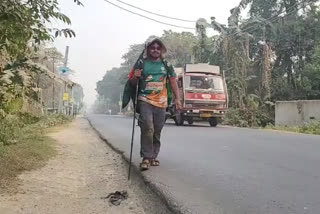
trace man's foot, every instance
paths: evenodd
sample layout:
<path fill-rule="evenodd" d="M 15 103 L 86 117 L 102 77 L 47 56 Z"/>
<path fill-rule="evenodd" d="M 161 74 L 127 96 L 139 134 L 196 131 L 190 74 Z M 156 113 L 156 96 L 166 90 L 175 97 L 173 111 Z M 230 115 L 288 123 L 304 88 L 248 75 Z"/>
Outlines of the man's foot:
<path fill-rule="evenodd" d="M 159 166 L 160 165 L 160 161 L 156 159 L 152 159 L 151 162 L 151 166 Z"/>
<path fill-rule="evenodd" d="M 150 166 L 150 160 L 148 159 L 143 159 L 141 163 L 140 164 L 140 169 L 143 170 L 148 170 Z"/>

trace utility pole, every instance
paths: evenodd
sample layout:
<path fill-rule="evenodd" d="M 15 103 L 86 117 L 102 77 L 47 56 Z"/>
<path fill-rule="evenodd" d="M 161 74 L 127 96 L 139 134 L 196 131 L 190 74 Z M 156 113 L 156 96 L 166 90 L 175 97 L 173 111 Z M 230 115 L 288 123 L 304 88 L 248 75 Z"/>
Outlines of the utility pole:
<path fill-rule="evenodd" d="M 52 113 L 55 113 L 55 97 L 54 99 L 55 95 L 55 80 L 53 77 L 52 95 L 52 110 L 53 108 Z"/>
<path fill-rule="evenodd" d="M 122 95 L 121 97 L 122 93 L 120 92 L 119 106 L 120 110 L 120 115 L 122 112 L 122 108 L 121 110 L 122 104 Z"/>
<path fill-rule="evenodd" d="M 107 107 L 109 115 L 111 115 L 111 112 L 109 103 L 109 99 L 107 97 Z"/>
<path fill-rule="evenodd" d="M 55 113 L 55 77 L 53 77 L 52 82 L 52 113 Z M 52 71 L 54 76 L 55 74 L 55 60 L 56 58 L 53 52 L 52 54 Z"/>
<path fill-rule="evenodd" d="M 67 67 L 68 62 L 69 46 L 66 46 L 65 55 L 64 63 L 64 67 Z M 69 101 L 63 101 L 65 112 L 66 116 L 68 114 L 69 106 Z M 64 85 L 64 93 L 67 93 L 67 83 L 65 80 Z M 72 89 L 72 86 L 71 87 Z"/>
<path fill-rule="evenodd" d="M 67 67 L 68 61 L 69 50 L 69 46 L 66 46 L 65 54 L 64 67 Z"/>

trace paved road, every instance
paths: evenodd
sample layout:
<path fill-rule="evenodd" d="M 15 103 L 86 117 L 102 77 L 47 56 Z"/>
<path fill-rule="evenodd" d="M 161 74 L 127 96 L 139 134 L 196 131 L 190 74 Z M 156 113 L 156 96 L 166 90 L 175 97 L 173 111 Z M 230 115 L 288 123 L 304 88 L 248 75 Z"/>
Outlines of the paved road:
<path fill-rule="evenodd" d="M 178 208 L 186 213 L 215 214 L 320 214 L 320 136 L 247 129 L 224 127 L 211 128 L 206 125 L 177 127 L 172 124 L 166 124 L 162 135 L 161 166 L 142 173 L 145 177 L 165 195 Z M 128 156 L 131 134 L 132 120 L 128 118 L 99 115 L 90 115 L 88 117 L 96 129 L 113 145 L 124 152 Z M 138 156 L 140 131 L 137 126 L 135 142 L 134 159 L 136 165 L 140 160 Z"/>

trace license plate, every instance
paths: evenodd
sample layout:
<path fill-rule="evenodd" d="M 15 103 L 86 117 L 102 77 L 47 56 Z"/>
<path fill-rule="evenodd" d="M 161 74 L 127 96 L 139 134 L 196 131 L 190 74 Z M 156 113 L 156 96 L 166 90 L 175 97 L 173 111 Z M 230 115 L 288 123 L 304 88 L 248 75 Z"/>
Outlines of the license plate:
<path fill-rule="evenodd" d="M 205 117 L 205 118 L 213 116 L 209 113 L 203 113 L 199 115 L 201 116 L 199 117 Z"/>

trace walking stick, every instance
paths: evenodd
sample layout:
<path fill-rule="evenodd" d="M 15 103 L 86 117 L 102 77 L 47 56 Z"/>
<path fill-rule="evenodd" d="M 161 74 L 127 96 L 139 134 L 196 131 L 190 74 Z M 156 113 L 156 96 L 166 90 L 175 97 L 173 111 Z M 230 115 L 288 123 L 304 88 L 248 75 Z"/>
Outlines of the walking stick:
<path fill-rule="evenodd" d="M 132 161 L 133 145 L 134 139 L 135 125 L 136 115 L 137 101 L 138 93 L 139 83 L 139 79 L 137 79 L 136 90 L 135 98 L 134 103 L 134 110 L 133 123 L 132 134 L 131 143 L 130 156 L 129 165 L 128 180 L 130 180 L 131 171 Z"/>

